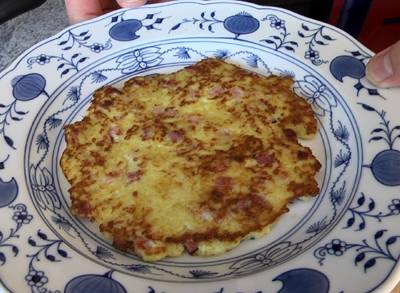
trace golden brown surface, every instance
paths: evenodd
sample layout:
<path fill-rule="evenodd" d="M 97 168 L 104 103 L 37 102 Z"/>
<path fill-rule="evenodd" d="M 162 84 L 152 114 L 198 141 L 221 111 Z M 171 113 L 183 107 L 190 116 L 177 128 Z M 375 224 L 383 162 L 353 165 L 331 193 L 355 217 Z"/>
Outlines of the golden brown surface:
<path fill-rule="evenodd" d="M 310 138 L 316 133 L 317 125 L 311 106 L 291 91 L 292 79 L 284 77 L 262 77 L 230 64 L 214 59 L 207 59 L 173 74 L 134 78 L 126 82 L 122 91 L 107 86 L 96 91 L 85 119 L 65 127 L 67 147 L 62 156 L 61 166 L 71 186 L 72 213 L 96 222 L 102 232 L 112 238 L 115 246 L 120 249 L 134 251 L 146 260 L 153 261 L 168 256 L 178 256 L 186 249 L 190 254 L 213 255 L 230 250 L 250 235 L 260 235 L 265 233 L 278 216 L 287 211 L 287 204 L 297 198 L 306 195 L 315 196 L 319 191 L 315 176 L 321 166 L 308 148 L 300 145 L 296 138 Z"/>

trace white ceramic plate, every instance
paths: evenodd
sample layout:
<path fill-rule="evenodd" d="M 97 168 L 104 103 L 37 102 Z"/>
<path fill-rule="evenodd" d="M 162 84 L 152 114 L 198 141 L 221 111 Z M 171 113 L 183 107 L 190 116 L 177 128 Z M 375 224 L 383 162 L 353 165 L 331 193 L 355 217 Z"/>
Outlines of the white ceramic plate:
<path fill-rule="evenodd" d="M 121 10 L 69 28 L 30 49 L 0 75 L 0 277 L 3 285 L 13 292 L 98 292 L 183 293 L 330 292 L 351 292 L 388 291 L 398 281 L 399 271 L 396 267 L 400 254 L 400 232 L 398 226 L 400 210 L 400 121 L 398 113 L 400 105 L 400 91 L 375 89 L 365 78 L 365 65 L 372 53 L 339 29 L 281 9 L 258 6 L 238 1 L 180 1 L 148 6 L 133 10 Z M 119 85 L 131 76 L 171 72 L 207 57 L 214 56 L 263 74 L 275 73 L 293 76 L 296 81 L 294 91 L 303 96 L 311 103 L 320 123 L 320 130 L 316 139 L 308 143 L 323 165 L 318 178 L 322 193 L 314 200 L 296 202 L 290 206 L 290 212 L 281 218 L 267 237 L 242 243 L 240 247 L 222 256 L 207 258 L 185 256 L 153 263 L 145 263 L 133 255 L 116 250 L 100 235 L 95 226 L 72 216 L 69 210 L 68 185 L 58 165 L 65 143 L 63 137 L 63 126 L 82 117 L 94 90 L 106 84 Z"/>

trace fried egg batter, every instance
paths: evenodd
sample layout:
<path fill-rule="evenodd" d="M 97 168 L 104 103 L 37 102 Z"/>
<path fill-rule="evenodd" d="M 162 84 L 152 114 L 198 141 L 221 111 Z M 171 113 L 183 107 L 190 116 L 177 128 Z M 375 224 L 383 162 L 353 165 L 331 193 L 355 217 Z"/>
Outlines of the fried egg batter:
<path fill-rule="evenodd" d="M 265 234 L 276 219 L 288 210 L 287 205 L 298 197 L 318 195 L 319 189 L 315 177 L 321 166 L 309 148 L 299 144 L 298 137 L 305 139 L 313 137 L 317 130 L 317 123 L 310 105 L 291 90 L 292 78 L 275 76 L 264 77 L 219 60 L 210 58 L 171 74 L 132 78 L 126 82 L 122 90 L 107 86 L 96 91 L 85 118 L 65 127 L 66 148 L 61 158 L 61 167 L 70 184 L 71 210 L 75 215 L 96 222 L 103 233 L 112 239 L 114 246 L 122 250 L 134 252 L 146 261 L 155 261 L 170 256 L 180 256 L 185 250 L 191 254 L 206 256 L 220 254 L 232 249 L 249 236 Z"/>

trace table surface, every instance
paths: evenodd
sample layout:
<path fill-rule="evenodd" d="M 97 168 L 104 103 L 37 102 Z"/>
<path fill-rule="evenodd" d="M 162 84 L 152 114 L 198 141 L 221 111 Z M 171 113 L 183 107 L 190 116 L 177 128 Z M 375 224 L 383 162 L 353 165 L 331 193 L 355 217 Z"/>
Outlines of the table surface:
<path fill-rule="evenodd" d="M 63 0 L 49 0 L 44 4 L 38 8 L 28 12 L 0 25 L 0 71 L 4 69 L 16 58 L 27 49 L 38 42 L 47 38 L 55 34 L 67 26 L 68 24 L 65 8 Z"/>

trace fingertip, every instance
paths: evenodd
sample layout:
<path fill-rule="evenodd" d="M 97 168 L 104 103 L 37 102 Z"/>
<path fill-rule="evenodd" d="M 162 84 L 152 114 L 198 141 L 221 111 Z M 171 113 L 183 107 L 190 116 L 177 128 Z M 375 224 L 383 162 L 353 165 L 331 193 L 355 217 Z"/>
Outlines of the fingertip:
<path fill-rule="evenodd" d="M 146 4 L 147 1 L 145 0 L 116 0 L 119 5 L 123 8 L 129 8 L 138 7 L 143 5 Z"/>
<path fill-rule="evenodd" d="M 396 87 L 400 86 L 400 42 L 398 42 L 374 56 L 368 63 L 366 67 L 366 78 L 373 84 L 378 87 L 387 88 L 392 87 Z"/>
<path fill-rule="evenodd" d="M 87 20 L 102 14 L 102 9 L 100 4 L 98 0 L 88 0 L 84 1 L 78 0 L 65 0 L 65 4 L 68 17 L 70 24 L 75 24 L 85 20 Z"/>

